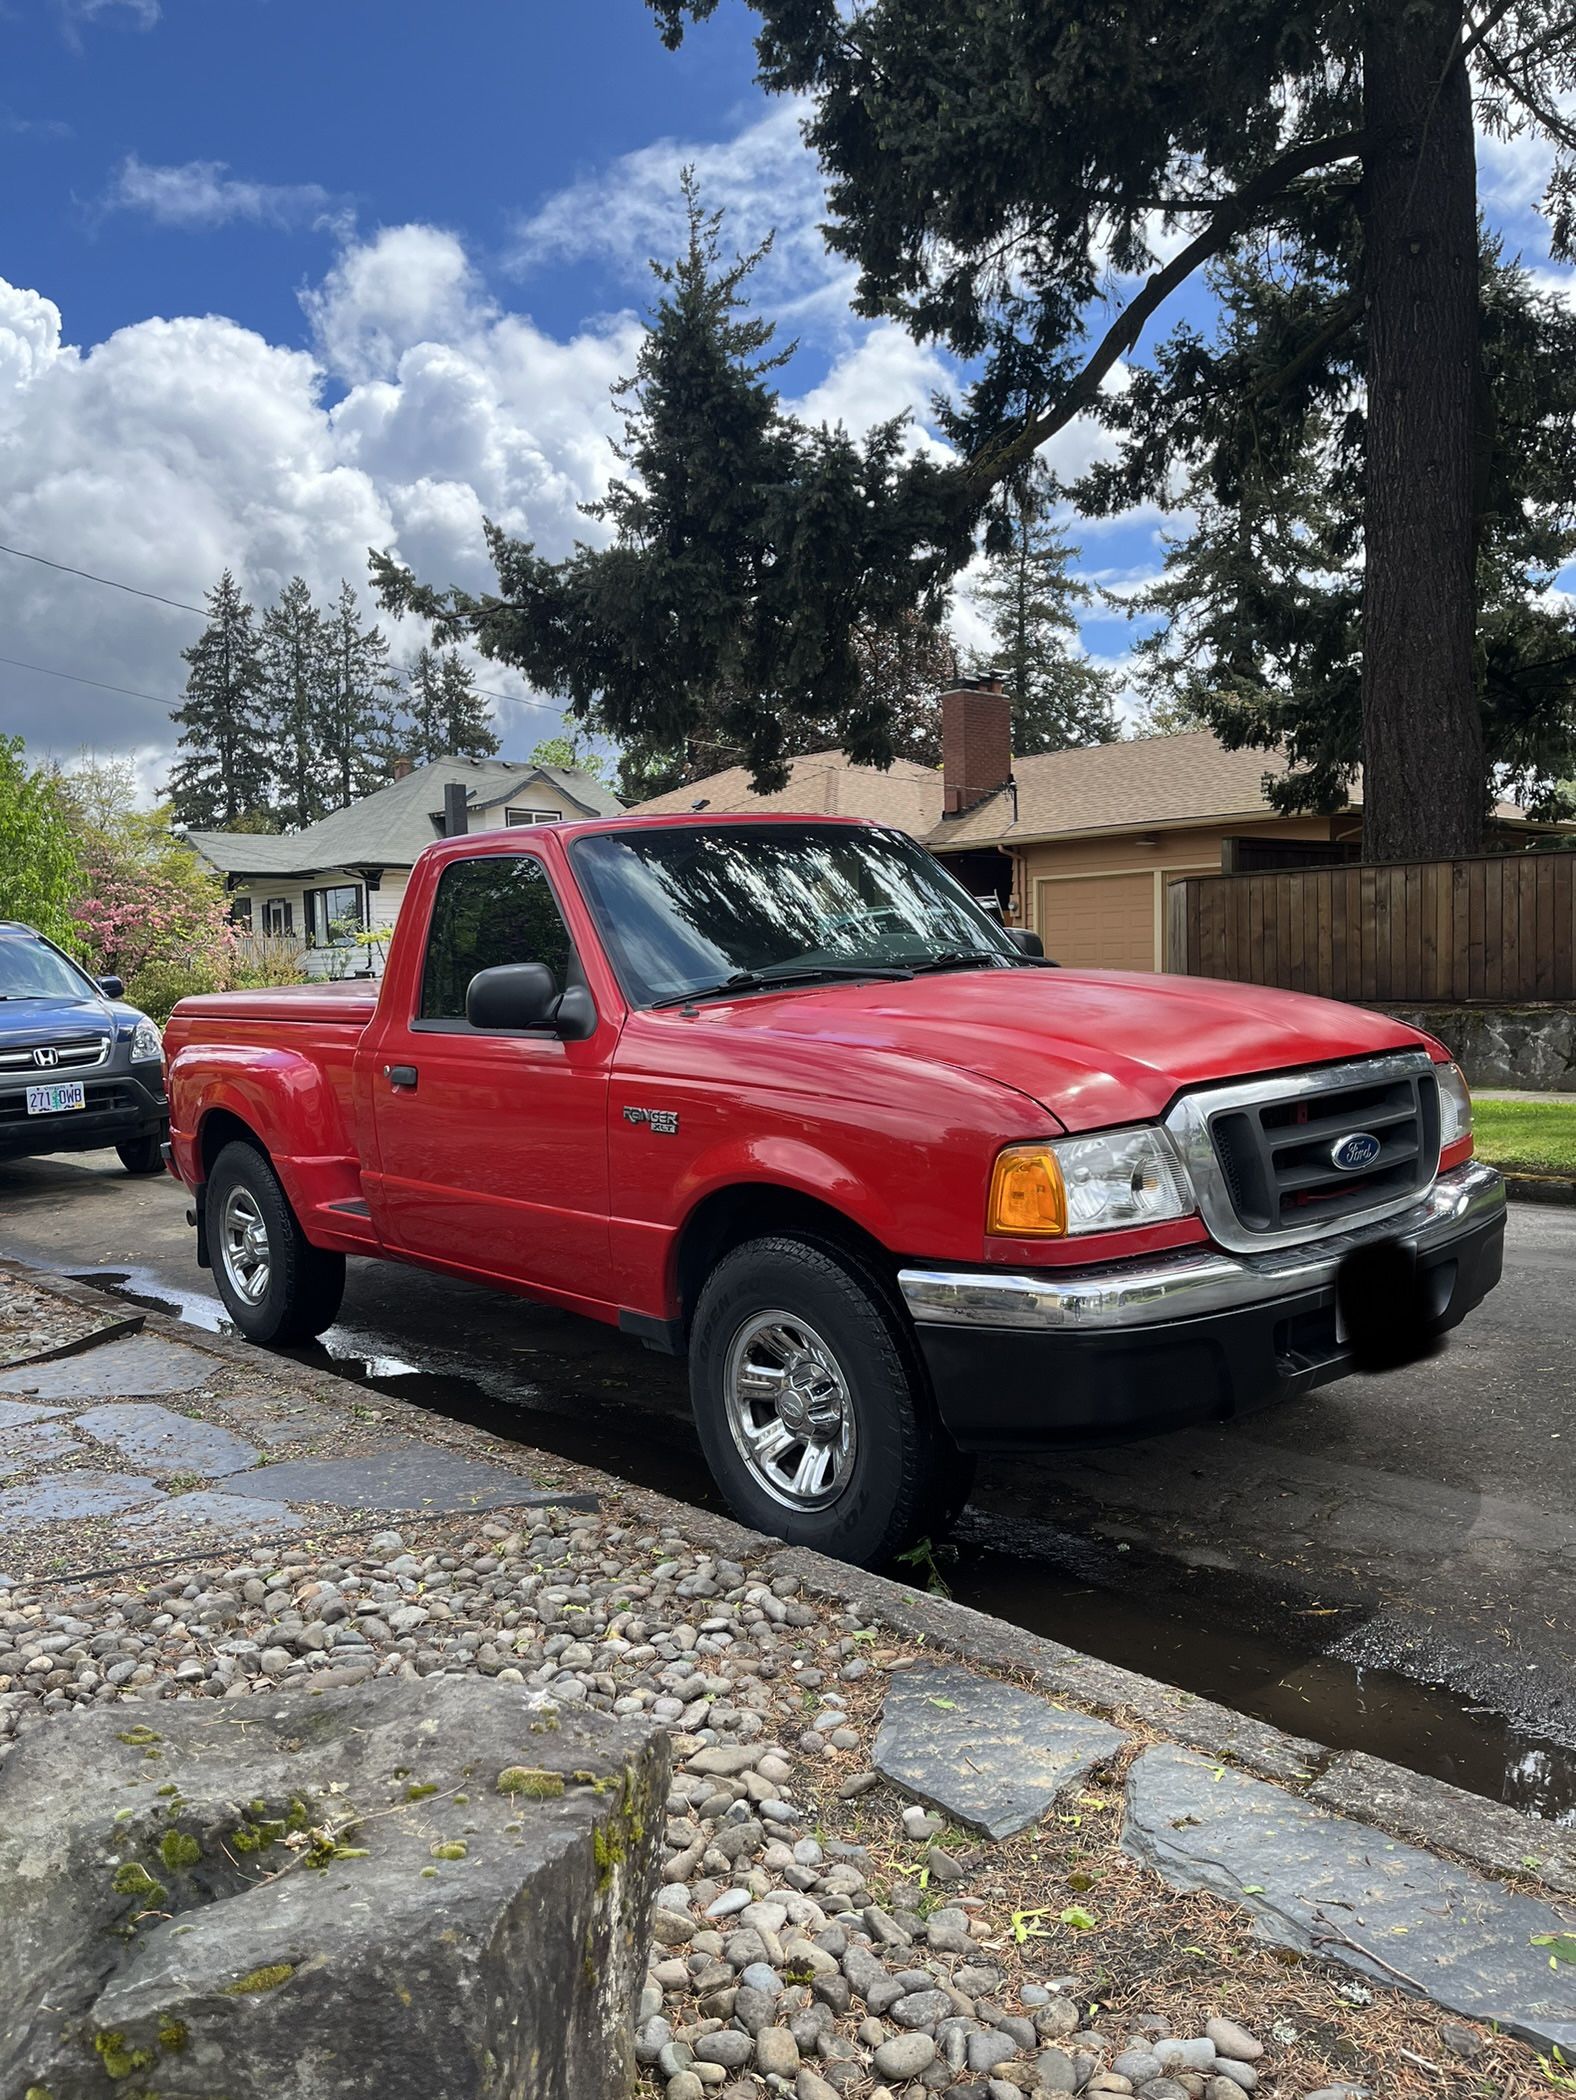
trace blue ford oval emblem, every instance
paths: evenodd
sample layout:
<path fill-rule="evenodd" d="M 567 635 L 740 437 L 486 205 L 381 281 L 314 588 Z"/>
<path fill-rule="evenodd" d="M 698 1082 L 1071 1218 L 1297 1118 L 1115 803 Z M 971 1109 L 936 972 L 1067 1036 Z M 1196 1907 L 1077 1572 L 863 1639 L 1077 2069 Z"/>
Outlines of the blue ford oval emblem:
<path fill-rule="evenodd" d="M 1371 1133 L 1359 1131 L 1348 1134 L 1337 1140 L 1332 1148 L 1330 1157 L 1334 1166 L 1343 1171 L 1358 1171 L 1371 1165 L 1380 1153 L 1380 1139 Z"/>

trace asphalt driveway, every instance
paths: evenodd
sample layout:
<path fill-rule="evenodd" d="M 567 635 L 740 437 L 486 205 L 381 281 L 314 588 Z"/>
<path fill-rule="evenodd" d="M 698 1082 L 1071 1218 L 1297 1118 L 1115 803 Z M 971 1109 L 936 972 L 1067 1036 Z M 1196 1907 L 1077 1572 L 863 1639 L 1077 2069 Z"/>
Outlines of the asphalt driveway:
<path fill-rule="evenodd" d="M 1126 1581 L 1127 1596 L 1186 1594 L 1195 1627 L 1235 1625 L 1247 1650 L 1271 1613 L 1278 1624 L 1256 1672 L 1273 1682 L 1292 1638 L 1358 1669 L 1436 1682 L 1529 1728 L 1576 1742 L 1576 1209 L 1518 1207 L 1511 1215 L 1505 1282 L 1436 1360 L 1376 1379 L 1353 1379 L 1245 1423 L 1069 1458 L 986 1466 L 963 1533 L 990 1550 L 960 1585 L 982 1584 L 979 1602 L 1075 1641 L 1068 1601 Z M 688 1420 L 683 1369 L 609 1330 L 485 1290 L 387 1264 L 353 1262 L 342 1318 L 323 1345 L 339 1367 L 398 1393 L 695 1500 L 712 1497 Z M 209 1325 L 220 1317 L 210 1280 L 195 1268 L 184 1193 L 169 1181 L 126 1178 L 111 1153 L 0 1163 L 0 1252 L 76 1275 L 102 1274 Z"/>

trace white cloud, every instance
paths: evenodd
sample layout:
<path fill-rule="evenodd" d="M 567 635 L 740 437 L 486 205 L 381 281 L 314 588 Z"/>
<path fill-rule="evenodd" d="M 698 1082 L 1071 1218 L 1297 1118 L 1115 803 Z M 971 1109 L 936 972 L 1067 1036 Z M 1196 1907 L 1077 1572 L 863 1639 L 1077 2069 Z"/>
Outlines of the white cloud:
<path fill-rule="evenodd" d="M 612 465 L 610 384 L 631 363 L 637 324 L 624 316 L 560 341 L 489 301 L 452 236 L 423 227 L 392 229 L 344 255 L 310 302 L 315 351 L 282 348 L 220 316 L 147 319 L 92 347 L 70 345 L 51 300 L 0 281 L 0 447 L 8 466 L 0 497 L 0 541 L 192 604 L 228 565 L 254 602 L 266 603 L 295 572 L 326 596 L 348 577 L 366 596 L 367 548 L 390 546 L 432 581 L 490 582 L 479 526 L 486 513 L 556 556 L 590 531 L 577 506 L 603 490 Z M 198 631 L 190 615 L 0 556 L 0 620 L 7 656 L 174 701 L 185 678 L 179 651 Z M 81 748 L 142 752 L 146 779 L 161 777 L 171 738 L 160 706 L 0 666 L 0 732 L 23 734 L 33 752 L 68 758 Z M 512 671 L 477 660 L 478 682 L 506 695 L 499 726 L 512 756 L 555 727 L 560 705 L 536 701 Z M 395 632 L 396 653 L 408 659 L 424 636 L 415 622 Z"/>
<path fill-rule="evenodd" d="M 782 100 L 731 138 L 718 142 L 655 141 L 573 181 L 516 222 L 509 265 L 522 276 L 545 262 L 598 260 L 610 267 L 632 290 L 644 294 L 650 285 L 649 262 L 671 260 L 682 250 L 686 235 L 679 172 L 693 165 L 706 209 L 725 211 L 722 237 L 728 253 L 751 249 L 774 233 L 773 251 L 752 281 L 760 304 L 792 325 L 802 315 L 801 303 L 850 282 L 848 265 L 828 254 L 818 226 L 825 212 L 824 186 L 815 159 L 800 139 L 801 108 L 791 100 Z M 846 291 L 836 299 L 839 313 L 846 315 Z"/>
<path fill-rule="evenodd" d="M 81 27 L 102 19 L 144 31 L 153 29 L 161 18 L 161 0 L 52 0 L 68 41 L 74 45 L 79 44 Z"/>
<path fill-rule="evenodd" d="M 237 221 L 283 228 L 322 217 L 334 203 L 327 191 L 317 184 L 271 184 L 231 177 L 225 162 L 196 160 L 177 165 L 152 165 L 131 154 L 120 163 L 101 201 L 101 210 L 139 212 L 160 225 L 188 230 L 213 229 Z"/>
<path fill-rule="evenodd" d="M 947 457 L 950 450 L 930 433 L 932 397 L 938 393 L 950 396 L 956 392 L 956 369 L 933 348 L 917 344 L 903 331 L 890 323 L 878 323 L 835 360 L 822 380 L 794 404 L 795 411 L 808 423 L 843 424 L 853 435 L 862 435 L 875 425 L 907 411 L 915 418 L 915 441 Z"/>

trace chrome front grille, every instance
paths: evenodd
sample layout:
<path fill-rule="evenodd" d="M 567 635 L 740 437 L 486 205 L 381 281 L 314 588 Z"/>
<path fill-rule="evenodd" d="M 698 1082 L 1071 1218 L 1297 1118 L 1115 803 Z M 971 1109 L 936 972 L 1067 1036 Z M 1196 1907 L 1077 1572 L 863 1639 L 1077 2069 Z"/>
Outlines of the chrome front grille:
<path fill-rule="evenodd" d="M 1189 1166 L 1206 1225 L 1217 1242 L 1238 1252 L 1314 1239 L 1408 1208 L 1435 1180 L 1440 1147 L 1440 1102 L 1436 1075 L 1429 1054 L 1420 1048 L 1228 1087 L 1202 1089 L 1179 1100 L 1166 1121 Z M 1337 1164 L 1336 1151 L 1348 1140 L 1359 1140 L 1349 1151 L 1371 1154 L 1355 1166 Z"/>
<path fill-rule="evenodd" d="M 78 1072 L 97 1067 L 107 1060 L 111 1038 L 96 1034 L 63 1038 L 49 1038 L 36 1043 L 0 1046 L 0 1074 L 46 1075 L 52 1072 Z"/>

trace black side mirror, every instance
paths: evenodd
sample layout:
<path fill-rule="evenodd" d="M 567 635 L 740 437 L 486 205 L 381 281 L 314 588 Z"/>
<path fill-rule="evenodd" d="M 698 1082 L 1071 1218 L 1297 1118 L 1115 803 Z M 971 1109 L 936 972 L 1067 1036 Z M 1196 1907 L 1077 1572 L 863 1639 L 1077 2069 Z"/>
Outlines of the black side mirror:
<path fill-rule="evenodd" d="M 560 994 L 554 972 L 544 964 L 534 962 L 494 967 L 477 973 L 470 981 L 466 995 L 466 1018 L 473 1027 L 488 1030 L 545 1030 L 552 1026 Z"/>
<path fill-rule="evenodd" d="M 111 974 L 101 977 L 97 981 L 99 989 L 108 999 L 119 1000 L 124 997 L 125 987 L 121 976 Z"/>
<path fill-rule="evenodd" d="M 493 967 L 476 974 L 469 983 L 466 996 L 466 1018 L 473 1028 L 491 1031 L 528 1031 L 551 1032 L 566 1040 L 585 1040 L 596 1031 L 597 1013 L 589 991 L 584 986 L 572 986 L 560 993 L 555 975 L 548 966 L 535 962 Z"/>
<path fill-rule="evenodd" d="M 1025 928 L 1007 927 L 1006 931 L 1009 939 L 1019 952 L 1032 957 L 1043 958 L 1045 953 L 1042 939 L 1034 932 Z"/>

